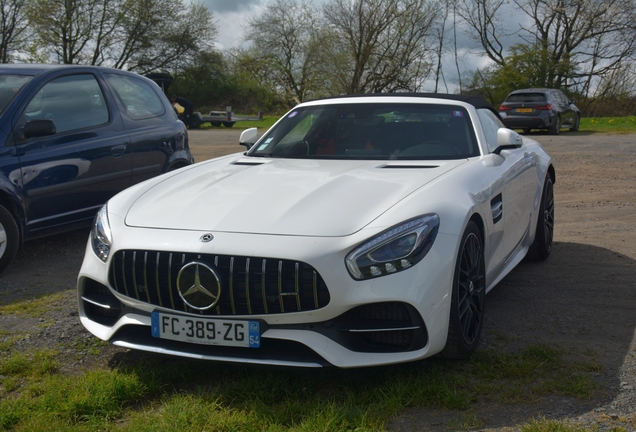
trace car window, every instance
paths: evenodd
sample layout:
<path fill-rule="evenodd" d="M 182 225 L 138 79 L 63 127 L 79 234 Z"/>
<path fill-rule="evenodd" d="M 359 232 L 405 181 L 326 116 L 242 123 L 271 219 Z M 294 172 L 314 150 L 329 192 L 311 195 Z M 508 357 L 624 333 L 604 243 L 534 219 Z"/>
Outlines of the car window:
<path fill-rule="evenodd" d="M 468 110 L 462 107 L 451 105 L 383 103 L 350 104 L 326 105 L 297 108 L 290 112 L 249 151 L 249 156 L 304 158 L 360 159 L 458 159 L 480 155 Z"/>
<path fill-rule="evenodd" d="M 484 132 L 489 152 L 493 152 L 498 146 L 497 139 L 497 135 L 499 128 L 505 127 L 504 125 L 494 113 L 487 109 L 478 109 L 477 111 L 481 122 L 482 128 Z"/>
<path fill-rule="evenodd" d="M 546 95 L 542 93 L 536 93 L 518 93 L 510 94 L 506 100 L 506 102 L 542 102 L 546 101 Z"/>
<path fill-rule="evenodd" d="M 125 106 L 127 115 L 134 120 L 138 120 L 160 116 L 165 113 L 165 108 L 161 100 L 157 94 L 148 83 L 136 78 L 118 74 L 109 73 L 104 75 L 112 87 L 122 103 Z"/>
<path fill-rule="evenodd" d="M 100 87 L 95 77 L 91 74 L 77 74 L 63 77 L 50 81 L 41 88 L 29 103 L 22 116 L 25 121 L 37 119 L 49 119 L 54 121 L 56 126 L 56 133 L 60 133 L 102 125 L 109 122 L 109 113 Z"/>
<path fill-rule="evenodd" d="M 0 74 L 0 114 L 3 113 L 6 108 L 23 86 L 32 79 L 33 76 L 9 74 Z"/>

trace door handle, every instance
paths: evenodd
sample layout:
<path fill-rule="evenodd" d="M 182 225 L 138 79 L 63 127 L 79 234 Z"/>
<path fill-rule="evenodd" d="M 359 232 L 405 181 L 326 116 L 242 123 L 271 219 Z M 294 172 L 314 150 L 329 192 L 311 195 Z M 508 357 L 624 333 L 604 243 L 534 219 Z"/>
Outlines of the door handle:
<path fill-rule="evenodd" d="M 128 145 L 124 144 L 122 145 L 118 145 L 111 148 L 111 150 L 110 150 L 112 155 L 117 158 L 123 156 L 124 152 L 125 153 L 127 146 Z"/>

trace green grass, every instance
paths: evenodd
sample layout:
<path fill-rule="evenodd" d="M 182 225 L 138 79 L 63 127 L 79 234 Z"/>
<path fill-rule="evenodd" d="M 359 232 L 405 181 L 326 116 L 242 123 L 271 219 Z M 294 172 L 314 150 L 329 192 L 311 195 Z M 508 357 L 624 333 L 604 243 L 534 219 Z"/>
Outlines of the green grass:
<path fill-rule="evenodd" d="M 68 376 L 60 373 L 54 352 L 30 353 L 0 353 L 0 430 L 124 430 L 139 431 L 200 430 L 225 431 L 371 431 L 382 430 L 388 421 L 407 407 L 423 406 L 460 411 L 452 427 L 465 429 L 479 427 L 479 421 L 470 411 L 478 400 L 505 404 L 530 403 L 545 394 L 566 395 L 587 400 L 597 390 L 591 375 L 600 368 L 593 361 L 575 362 L 568 360 L 562 351 L 544 346 L 533 346 L 517 354 L 508 354 L 490 349 L 478 350 L 469 360 L 460 362 L 431 359 L 416 364 L 359 370 L 306 370 L 245 367 L 147 355 L 136 356 L 111 370 L 92 370 L 79 376 Z"/>
<path fill-rule="evenodd" d="M 627 117 L 613 117 L 591 118 L 582 118 L 580 124 L 580 131 L 584 132 L 605 133 L 636 133 L 636 116 L 631 116 Z"/>
<path fill-rule="evenodd" d="M 51 294 L 46 294 L 36 298 L 32 299 L 4 305 L 0 305 L 0 313 L 7 314 L 12 314 L 20 316 L 33 317 L 39 317 L 52 308 L 52 304 L 65 300 L 68 296 L 68 291 Z"/>

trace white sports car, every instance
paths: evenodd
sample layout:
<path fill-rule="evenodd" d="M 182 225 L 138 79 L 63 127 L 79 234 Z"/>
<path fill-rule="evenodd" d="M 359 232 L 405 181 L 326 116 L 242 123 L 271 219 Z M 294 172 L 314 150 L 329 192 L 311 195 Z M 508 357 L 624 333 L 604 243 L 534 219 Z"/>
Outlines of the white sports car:
<path fill-rule="evenodd" d="M 485 295 L 528 254 L 537 259 L 546 259 L 552 248 L 554 211 L 553 188 L 555 173 L 551 160 L 539 143 L 503 127 L 496 111 L 482 99 L 448 95 L 390 94 L 331 98 L 298 104 L 258 140 L 255 129 L 244 130 L 240 142 L 250 150 L 186 167 L 131 187 L 110 200 L 98 213 L 77 282 L 81 323 L 97 337 L 128 348 L 199 359 L 305 367 L 335 366 L 343 368 L 392 364 L 422 359 L 439 353 L 448 358 L 466 358 L 476 349 L 483 324 Z"/>

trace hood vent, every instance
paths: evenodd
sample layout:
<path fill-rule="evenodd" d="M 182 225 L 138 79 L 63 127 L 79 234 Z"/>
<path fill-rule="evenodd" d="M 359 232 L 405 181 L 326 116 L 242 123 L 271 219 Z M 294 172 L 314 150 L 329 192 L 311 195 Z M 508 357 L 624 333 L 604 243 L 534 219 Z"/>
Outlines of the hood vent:
<path fill-rule="evenodd" d="M 261 165 L 268 162 L 269 161 L 254 161 L 245 159 L 241 159 L 230 163 L 233 165 L 246 166 L 254 166 Z"/>
<path fill-rule="evenodd" d="M 439 168 L 439 165 L 432 165 L 410 164 L 396 164 L 390 163 L 392 164 L 386 164 L 378 166 L 377 168 L 386 169 L 432 169 Z"/>

